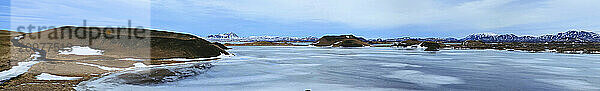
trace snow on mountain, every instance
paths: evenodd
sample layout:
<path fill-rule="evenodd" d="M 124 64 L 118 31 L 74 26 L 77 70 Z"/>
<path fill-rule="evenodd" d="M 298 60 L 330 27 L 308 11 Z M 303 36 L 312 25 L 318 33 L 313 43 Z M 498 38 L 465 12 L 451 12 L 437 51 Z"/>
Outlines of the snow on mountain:
<path fill-rule="evenodd" d="M 555 41 L 562 42 L 600 42 L 600 35 L 596 33 L 590 31 L 584 30 L 569 30 L 569 31 L 556 34 L 552 35 L 545 35 L 534 37 L 536 36 L 519 36 L 512 34 L 504 34 L 500 35 L 496 34 L 488 34 L 490 33 L 482 34 L 475 34 L 469 35 L 461 40 L 477 40 L 487 42 L 551 42 Z"/>
<path fill-rule="evenodd" d="M 222 34 L 212 35 L 207 36 L 207 38 L 238 38 L 240 37 L 236 34 L 232 32 L 228 33 Z"/>

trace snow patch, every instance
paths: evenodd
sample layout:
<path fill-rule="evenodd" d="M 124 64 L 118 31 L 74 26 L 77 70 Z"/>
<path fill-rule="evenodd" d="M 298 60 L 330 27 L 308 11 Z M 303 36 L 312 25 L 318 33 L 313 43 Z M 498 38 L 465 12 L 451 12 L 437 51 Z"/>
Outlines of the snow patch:
<path fill-rule="evenodd" d="M 29 68 L 35 64 L 40 63 L 37 61 L 31 61 L 27 62 L 20 62 L 19 61 L 18 66 L 13 66 L 11 69 L 0 72 L 0 81 L 9 80 L 9 79 L 20 75 L 21 74 L 22 74 L 28 71 Z"/>
<path fill-rule="evenodd" d="M 139 63 L 134 63 L 134 65 L 133 63 L 134 67 L 151 67 L 146 65 L 142 63 L 137 62 Z"/>
<path fill-rule="evenodd" d="M 102 66 L 98 65 L 85 63 L 75 62 L 77 64 L 85 65 L 90 66 L 97 67 L 101 69 L 110 71 L 119 70 L 125 70 L 122 68 L 115 68 Z"/>
<path fill-rule="evenodd" d="M 40 53 L 39 52 L 35 52 L 35 54 L 32 54 L 30 55 L 31 61 L 38 61 L 38 58 L 41 57 Z"/>
<path fill-rule="evenodd" d="M 37 80 L 75 80 L 83 78 L 84 77 L 67 77 L 54 75 L 46 73 L 43 73 L 37 76 L 35 76 Z"/>
<path fill-rule="evenodd" d="M 104 50 L 99 50 L 93 49 L 89 47 L 75 46 L 68 48 L 61 48 L 66 50 L 59 50 L 59 54 L 66 55 L 103 55 Z"/>
<path fill-rule="evenodd" d="M 16 37 L 13 38 L 19 40 L 17 39 L 21 39 L 25 36 L 18 36 Z"/>

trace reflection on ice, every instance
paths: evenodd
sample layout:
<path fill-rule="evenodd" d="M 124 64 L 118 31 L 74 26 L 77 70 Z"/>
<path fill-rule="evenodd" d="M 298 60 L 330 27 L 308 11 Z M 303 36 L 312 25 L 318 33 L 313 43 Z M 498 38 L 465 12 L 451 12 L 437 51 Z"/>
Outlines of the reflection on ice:
<path fill-rule="evenodd" d="M 423 66 L 409 64 L 399 63 L 376 63 L 379 64 L 382 66 L 393 67 L 421 67 Z"/>
<path fill-rule="evenodd" d="M 574 90 L 582 91 L 587 90 L 600 90 L 600 88 L 596 83 L 596 85 L 589 83 L 585 81 L 577 80 L 559 79 L 536 79 L 539 81 L 555 85 L 560 86 L 561 86 Z"/>

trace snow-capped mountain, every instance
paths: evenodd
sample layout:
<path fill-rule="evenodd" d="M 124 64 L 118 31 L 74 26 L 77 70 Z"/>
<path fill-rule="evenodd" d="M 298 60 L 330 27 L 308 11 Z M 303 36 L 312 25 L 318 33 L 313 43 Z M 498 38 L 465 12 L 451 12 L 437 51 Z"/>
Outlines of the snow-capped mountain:
<path fill-rule="evenodd" d="M 569 31 L 552 35 L 545 35 L 536 37 L 534 36 L 519 36 L 512 34 L 504 34 L 500 35 L 496 34 L 473 34 L 466 37 L 460 40 L 478 40 L 486 42 L 551 42 L 555 41 L 562 42 L 600 42 L 600 35 L 596 33 L 590 31 L 582 30 L 569 30 Z"/>
<path fill-rule="evenodd" d="M 513 34 L 505 34 L 501 35 L 488 33 L 481 33 L 479 34 L 474 34 L 470 35 L 463 39 L 464 40 L 479 40 L 489 42 L 515 42 L 523 39 Z"/>
<path fill-rule="evenodd" d="M 232 32 L 228 33 L 215 35 L 210 35 L 206 37 L 208 38 L 239 38 L 239 36 L 236 36 L 238 35 Z"/>

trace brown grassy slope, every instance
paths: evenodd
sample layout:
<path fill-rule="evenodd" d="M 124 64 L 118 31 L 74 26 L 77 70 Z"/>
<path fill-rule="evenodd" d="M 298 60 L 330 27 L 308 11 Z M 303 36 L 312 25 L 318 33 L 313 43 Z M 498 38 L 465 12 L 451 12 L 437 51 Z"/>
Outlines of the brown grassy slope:
<path fill-rule="evenodd" d="M 14 60 L 21 61 L 25 60 L 29 55 L 30 50 L 17 48 L 17 47 L 12 46 L 12 44 L 10 40 L 19 35 L 23 33 L 4 30 L 0 30 L 0 71 L 2 71 L 10 69 L 12 66 L 10 65 L 15 65 L 16 63 L 17 62 L 12 62 L 9 60 Z M 21 51 L 23 51 L 23 53 L 18 53 L 14 50 L 16 50 L 18 49 Z"/>
<path fill-rule="evenodd" d="M 23 39 L 18 40 L 25 44 L 38 44 L 45 43 L 68 44 L 84 46 L 88 46 L 94 49 L 105 50 L 104 55 L 98 56 L 85 56 L 63 55 L 58 55 L 58 50 L 64 47 L 35 47 L 48 51 L 47 57 L 50 59 L 67 60 L 90 59 L 114 59 L 126 57 L 143 58 L 152 58 L 159 59 L 164 58 L 183 57 L 187 58 L 208 57 L 218 56 L 222 53 L 229 54 L 224 50 L 214 43 L 209 42 L 192 35 L 151 30 L 145 30 L 149 33 L 137 36 L 145 39 L 135 39 L 135 36 L 128 35 L 125 30 L 118 34 L 115 27 L 115 31 L 107 32 L 103 30 L 87 29 L 78 30 L 79 34 L 83 32 L 94 34 L 100 33 L 100 36 L 108 35 L 115 37 L 119 37 L 122 39 L 110 39 L 103 37 L 94 38 L 91 43 L 89 38 L 85 39 L 79 39 L 73 36 L 69 39 L 67 33 L 63 39 L 59 38 L 57 39 L 49 38 L 55 34 L 60 35 L 61 32 L 68 32 L 68 30 L 56 29 L 52 29 L 40 32 L 30 33 Z M 94 64 L 112 67 L 132 67 L 133 61 L 100 60 L 102 61 L 46 61 L 33 65 L 26 73 L 8 81 L 0 85 L 0 90 L 45 90 L 49 91 L 60 90 L 74 90 L 72 87 L 76 86 L 79 82 L 87 80 L 91 78 L 107 72 L 95 67 L 77 64 L 75 62 Z M 83 79 L 75 80 L 38 80 L 34 77 L 42 73 L 45 73 L 62 76 L 84 77 Z M 127 39 L 131 36 L 134 39 Z"/>
<path fill-rule="evenodd" d="M 19 41 L 27 44 L 46 43 L 51 43 L 58 44 L 58 46 L 44 48 L 47 52 L 47 59 L 68 60 L 90 59 L 89 57 L 107 59 L 130 58 L 150 58 L 154 59 L 173 58 L 196 58 L 213 57 L 222 54 L 229 54 L 225 50 L 210 42 L 195 36 L 187 34 L 177 33 L 162 31 L 143 29 L 139 29 L 136 31 L 145 31 L 147 32 L 136 35 L 130 32 L 135 32 L 136 28 L 115 28 L 93 27 L 75 27 L 68 26 L 64 27 L 56 28 L 34 33 L 27 34 L 25 38 Z M 94 56 L 80 56 L 58 55 L 58 51 L 70 46 L 60 46 L 62 45 L 85 46 L 95 49 L 104 50 L 102 57 Z"/>
<path fill-rule="evenodd" d="M 10 44 L 11 46 L 10 39 L 10 32 L 9 32 L 5 30 L 0 30 L 0 71 L 4 71 L 5 70 L 10 69 L 10 60 L 9 62 L 10 57 L 9 53 L 10 51 Z"/>

